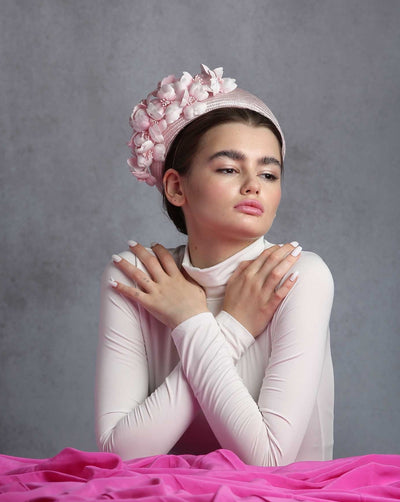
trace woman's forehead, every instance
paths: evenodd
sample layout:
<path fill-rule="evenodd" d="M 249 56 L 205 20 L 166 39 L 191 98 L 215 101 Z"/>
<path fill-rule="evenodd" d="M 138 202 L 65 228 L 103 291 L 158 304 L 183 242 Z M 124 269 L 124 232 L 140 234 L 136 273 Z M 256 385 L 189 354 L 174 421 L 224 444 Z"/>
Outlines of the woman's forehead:
<path fill-rule="evenodd" d="M 249 125 L 242 123 L 232 122 L 224 124 L 218 125 L 210 129 L 204 134 L 199 143 L 197 153 L 214 155 L 217 151 L 233 151 L 237 152 L 237 156 L 248 156 L 252 154 L 256 155 L 258 154 L 262 156 L 272 153 L 279 154 L 279 158 L 281 157 L 280 152 L 281 151 L 279 142 L 274 133 L 266 127 Z"/>

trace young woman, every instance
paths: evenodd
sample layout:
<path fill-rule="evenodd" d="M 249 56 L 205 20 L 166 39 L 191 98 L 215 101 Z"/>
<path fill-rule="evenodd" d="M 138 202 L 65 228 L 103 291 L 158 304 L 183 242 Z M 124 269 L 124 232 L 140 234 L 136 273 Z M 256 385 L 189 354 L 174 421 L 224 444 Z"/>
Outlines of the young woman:
<path fill-rule="evenodd" d="M 97 368 L 96 415 L 98 448 L 118 453 L 125 459 L 167 453 L 205 453 L 218 448 L 230 449 L 248 464 L 279 465 L 301 460 L 323 460 L 332 458 L 333 434 L 333 377 L 329 339 L 329 321 L 333 295 L 333 282 L 328 268 L 316 254 L 303 251 L 297 242 L 274 246 L 263 237 L 273 223 L 280 200 L 285 141 L 277 120 L 266 105 L 256 97 L 236 87 L 235 80 L 222 77 L 222 67 L 212 71 L 203 64 L 201 73 L 193 77 L 186 72 L 179 80 L 169 75 L 133 112 L 130 167 L 135 176 L 162 191 L 167 211 L 179 230 L 188 235 L 187 244 L 168 251 L 158 243 L 148 249 L 131 241 L 129 250 L 113 257 L 103 276 L 100 333 Z"/>

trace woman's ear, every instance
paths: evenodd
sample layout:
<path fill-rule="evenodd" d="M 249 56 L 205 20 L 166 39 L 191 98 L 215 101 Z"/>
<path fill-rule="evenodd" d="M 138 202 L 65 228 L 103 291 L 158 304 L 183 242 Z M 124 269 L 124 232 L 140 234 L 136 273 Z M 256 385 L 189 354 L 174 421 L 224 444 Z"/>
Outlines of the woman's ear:
<path fill-rule="evenodd" d="M 165 173 L 163 177 L 163 182 L 164 192 L 167 199 L 170 203 L 176 206 L 180 207 L 185 203 L 185 198 L 182 183 L 182 178 L 179 172 L 174 169 L 168 169 Z"/>

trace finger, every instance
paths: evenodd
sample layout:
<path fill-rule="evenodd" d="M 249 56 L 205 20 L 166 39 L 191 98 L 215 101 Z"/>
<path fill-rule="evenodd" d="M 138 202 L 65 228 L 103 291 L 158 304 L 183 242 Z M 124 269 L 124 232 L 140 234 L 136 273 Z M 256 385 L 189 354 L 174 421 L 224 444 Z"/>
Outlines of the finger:
<path fill-rule="evenodd" d="M 140 244 L 134 243 L 134 241 L 130 241 L 128 242 L 130 250 L 142 263 L 144 265 L 150 276 L 154 281 L 159 282 L 165 273 L 157 257 L 148 251 L 145 247 Z"/>
<path fill-rule="evenodd" d="M 199 291 L 203 292 L 205 291 L 203 287 L 198 283 L 187 273 L 185 269 L 182 269 L 182 271 L 179 270 L 179 271 L 187 281 L 194 285 L 196 285 L 199 289 Z"/>
<path fill-rule="evenodd" d="M 263 256 L 260 255 L 258 274 L 262 274 L 266 277 L 280 264 L 284 262 L 286 263 L 290 263 L 290 266 L 286 269 L 285 274 L 289 267 L 294 264 L 303 249 L 299 246 L 297 242 L 293 240 L 293 242 L 275 248 L 271 254 Z M 279 274 L 281 269 L 276 269 L 274 274 Z M 280 279 L 283 277 L 282 275 Z"/>
<path fill-rule="evenodd" d="M 275 245 L 270 248 L 267 248 L 272 250 L 271 256 L 273 256 L 278 262 L 290 253 L 297 247 L 300 245 L 297 241 L 291 241 L 293 242 L 283 244 Z"/>
<path fill-rule="evenodd" d="M 169 251 L 165 247 L 158 243 L 151 243 L 151 247 L 158 259 L 165 272 L 169 275 L 175 275 L 180 272 L 180 271 L 173 257 Z"/>
<path fill-rule="evenodd" d="M 258 274 L 259 270 L 272 255 L 280 249 L 278 245 L 275 245 L 263 250 L 261 254 L 256 258 L 247 262 L 248 266 L 242 269 L 242 273 L 245 269 L 247 275 L 250 276 Z"/>
<path fill-rule="evenodd" d="M 293 272 L 275 292 L 276 297 L 279 299 L 279 303 L 284 299 L 296 283 L 298 279 L 299 273 L 300 272 L 296 271 L 294 272 Z"/>
<path fill-rule="evenodd" d="M 146 294 L 137 288 L 132 286 L 129 286 L 113 279 L 114 278 L 110 278 L 109 281 L 110 284 L 113 289 L 127 298 L 131 300 L 138 301 L 140 302 L 142 296 Z"/>
<path fill-rule="evenodd" d="M 298 246 L 298 242 L 294 241 L 292 243 L 273 245 L 263 251 L 258 257 L 253 260 L 248 260 L 240 263 L 246 263 L 248 266 L 251 262 L 253 264 L 251 268 L 247 270 L 250 272 L 257 273 L 267 260 L 272 256 L 274 256 L 274 262 L 278 263 L 292 251 L 294 247 Z M 246 265 L 242 270 L 248 268 Z"/>
<path fill-rule="evenodd" d="M 296 262 L 300 257 L 301 253 L 301 248 L 302 247 L 298 246 L 270 271 L 269 267 L 267 263 L 259 272 L 259 276 L 265 278 L 264 289 L 269 290 L 276 289 L 284 277 L 290 270 Z"/>
<path fill-rule="evenodd" d="M 137 283 L 140 288 L 145 291 L 150 291 L 153 282 L 149 276 L 144 272 L 128 261 L 123 258 L 119 255 L 114 254 L 112 257 L 113 262 L 128 278 Z"/>
<path fill-rule="evenodd" d="M 231 281 L 232 281 L 238 276 L 245 270 L 249 267 L 249 265 L 255 260 L 245 260 L 239 263 L 239 264 L 232 274 L 228 282 Z"/>
<path fill-rule="evenodd" d="M 296 271 L 289 276 L 278 290 L 277 288 L 270 297 L 268 301 L 269 307 L 272 313 L 274 313 L 281 303 L 283 301 L 294 286 L 296 284 L 298 276 L 298 272 Z"/>
<path fill-rule="evenodd" d="M 151 305 L 151 296 L 145 292 L 133 286 L 129 286 L 125 284 L 110 278 L 109 282 L 111 286 L 116 292 L 121 294 L 129 300 L 139 303 L 148 310 Z"/>

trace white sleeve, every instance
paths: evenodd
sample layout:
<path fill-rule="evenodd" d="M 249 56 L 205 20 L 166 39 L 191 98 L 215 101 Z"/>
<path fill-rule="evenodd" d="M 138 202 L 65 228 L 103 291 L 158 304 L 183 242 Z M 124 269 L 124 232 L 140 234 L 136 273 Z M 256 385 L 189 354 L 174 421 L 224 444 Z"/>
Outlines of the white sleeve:
<path fill-rule="evenodd" d="M 117 293 L 109 284 L 110 277 L 125 283 L 130 281 L 111 263 L 106 269 L 102 277 L 100 319 L 96 374 L 96 435 L 99 449 L 116 453 L 125 459 L 168 453 L 190 424 L 198 410 L 198 405 L 179 364 L 173 370 L 153 393 L 149 395 L 149 371 L 137 305 Z"/>
<path fill-rule="evenodd" d="M 272 344 L 271 353 L 257 403 L 252 398 L 237 372 L 218 325 L 211 314 L 203 313 L 182 323 L 173 330 L 172 335 L 179 353 L 183 369 L 198 401 L 214 433 L 222 447 L 233 450 L 245 463 L 259 465 L 283 465 L 294 461 L 306 431 L 317 394 L 324 360 L 328 333 L 328 327 L 333 297 L 333 282 L 329 270 L 321 259 L 313 253 L 308 253 L 297 262 L 296 267 L 300 273 L 298 281 L 277 310 L 271 322 Z"/>
<path fill-rule="evenodd" d="M 215 318 L 227 344 L 227 349 L 232 358 L 234 363 L 237 363 L 247 349 L 253 344 L 255 340 L 253 336 L 246 328 L 227 312 L 222 310 Z"/>
<path fill-rule="evenodd" d="M 99 339 L 97 355 L 96 380 L 96 434 L 99 450 L 115 452 L 125 459 L 168 453 L 188 427 L 200 409 L 179 363 L 153 393 L 149 395 L 149 370 L 137 305 L 117 293 L 109 284 L 110 277 L 125 283 L 130 282 L 111 262 L 102 276 Z M 237 362 L 245 349 L 255 340 L 243 327 L 243 340 L 237 335 L 228 342 L 227 346 Z M 218 315 L 228 326 L 237 322 L 226 313 Z M 132 260 L 132 254 L 121 253 L 127 259 Z"/>

